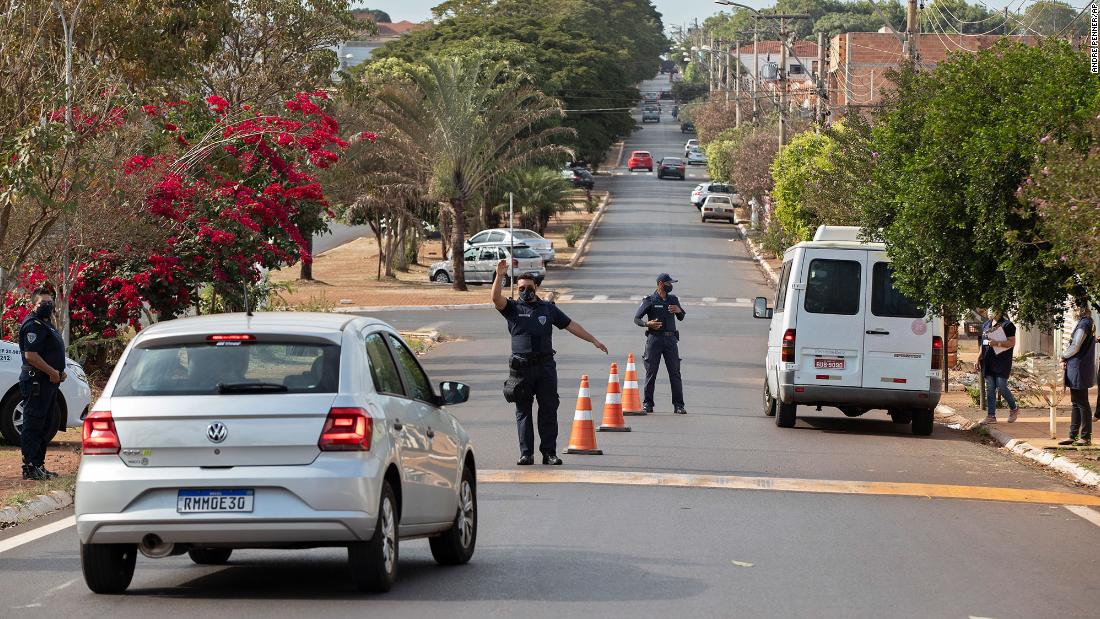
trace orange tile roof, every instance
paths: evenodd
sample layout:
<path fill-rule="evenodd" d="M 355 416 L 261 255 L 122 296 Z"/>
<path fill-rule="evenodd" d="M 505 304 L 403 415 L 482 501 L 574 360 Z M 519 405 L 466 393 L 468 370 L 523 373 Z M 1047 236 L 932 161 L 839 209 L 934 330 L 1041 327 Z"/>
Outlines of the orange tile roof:
<path fill-rule="evenodd" d="M 803 40 L 799 40 L 789 47 L 793 52 L 800 57 L 816 57 L 818 50 L 816 42 Z M 778 55 L 780 52 L 780 41 L 777 40 L 773 41 L 759 41 L 757 45 L 759 54 L 773 54 Z M 739 50 L 740 54 L 753 54 L 753 45 L 751 42 L 747 44 L 742 44 Z"/>

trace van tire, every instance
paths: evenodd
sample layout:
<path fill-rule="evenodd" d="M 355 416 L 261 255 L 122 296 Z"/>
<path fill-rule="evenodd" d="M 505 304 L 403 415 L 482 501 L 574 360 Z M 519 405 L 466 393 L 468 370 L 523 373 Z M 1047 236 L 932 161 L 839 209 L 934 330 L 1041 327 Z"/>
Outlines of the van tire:
<path fill-rule="evenodd" d="M 763 409 L 765 416 L 772 417 L 776 416 L 776 410 L 777 404 L 774 398 L 771 397 L 766 378 L 763 391 Z"/>
<path fill-rule="evenodd" d="M 913 418 L 911 411 L 900 409 L 889 409 L 888 413 L 894 423 L 907 424 L 912 422 Z"/>
<path fill-rule="evenodd" d="M 792 403 L 788 404 L 787 403 L 777 402 L 777 413 L 775 417 L 775 422 L 778 427 L 789 428 L 794 427 L 796 423 L 796 417 L 797 405 Z"/>
<path fill-rule="evenodd" d="M 934 417 L 932 409 L 916 409 L 912 411 L 912 431 L 914 435 L 921 436 L 927 436 L 932 434 L 933 428 L 933 421 Z"/>

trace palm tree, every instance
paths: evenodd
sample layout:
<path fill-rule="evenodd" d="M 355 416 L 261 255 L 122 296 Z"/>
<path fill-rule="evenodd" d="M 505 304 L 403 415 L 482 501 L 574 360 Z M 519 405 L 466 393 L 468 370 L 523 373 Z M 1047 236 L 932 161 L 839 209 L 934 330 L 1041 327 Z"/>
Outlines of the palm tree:
<path fill-rule="evenodd" d="M 572 207 L 570 184 L 562 178 L 560 173 L 555 169 L 543 167 L 519 169 L 506 176 L 501 184 L 502 191 L 506 199 L 508 193 L 514 194 L 514 201 L 523 227 L 534 228 L 542 235 L 551 218 L 559 213 Z M 495 208 L 497 212 L 508 212 L 508 206 L 507 202 Z"/>
<path fill-rule="evenodd" d="M 380 93 L 374 111 L 388 131 L 381 138 L 403 151 L 404 158 L 394 164 L 424 166 L 429 185 L 428 193 L 446 205 L 453 217 L 452 255 L 455 290 L 466 290 L 462 252 L 465 240 L 465 210 L 471 200 L 479 196 L 504 174 L 537 161 L 550 160 L 572 152 L 568 148 L 550 142 L 556 137 L 573 134 L 571 129 L 552 125 L 548 121 L 563 116 L 562 105 L 525 81 L 505 80 L 503 64 L 488 64 L 480 57 L 450 58 L 429 58 L 424 61 L 425 71 L 411 74 L 411 87 L 388 87 Z"/>

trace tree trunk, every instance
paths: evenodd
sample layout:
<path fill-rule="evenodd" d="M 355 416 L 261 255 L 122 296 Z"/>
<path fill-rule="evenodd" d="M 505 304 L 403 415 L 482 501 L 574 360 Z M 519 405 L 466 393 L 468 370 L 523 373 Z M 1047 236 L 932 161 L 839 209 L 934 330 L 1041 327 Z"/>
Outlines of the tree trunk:
<path fill-rule="evenodd" d="M 453 212 L 452 261 L 454 276 L 453 289 L 457 291 L 467 291 L 464 273 L 464 248 L 465 199 L 460 196 L 452 199 L 451 203 Z"/>
<path fill-rule="evenodd" d="M 402 214 L 399 219 L 399 223 L 397 239 L 397 269 L 406 273 L 409 267 L 408 258 L 407 238 L 408 226 L 408 219 L 407 215 Z"/>
<path fill-rule="evenodd" d="M 398 231 L 391 218 L 389 224 L 386 228 L 384 239 L 385 245 L 385 273 L 386 277 L 395 277 L 394 270 L 394 248 L 396 241 Z"/>
<path fill-rule="evenodd" d="M 448 223 L 446 208 L 440 208 L 438 223 L 438 229 L 440 234 L 441 246 L 441 256 L 443 259 L 447 259 L 450 245 L 450 230 Z"/>
<path fill-rule="evenodd" d="M 303 260 L 301 261 L 300 270 L 300 279 L 306 281 L 313 281 L 312 270 L 312 261 L 314 245 L 313 235 L 311 233 L 306 240 L 306 248 L 310 256 L 310 261 Z"/>

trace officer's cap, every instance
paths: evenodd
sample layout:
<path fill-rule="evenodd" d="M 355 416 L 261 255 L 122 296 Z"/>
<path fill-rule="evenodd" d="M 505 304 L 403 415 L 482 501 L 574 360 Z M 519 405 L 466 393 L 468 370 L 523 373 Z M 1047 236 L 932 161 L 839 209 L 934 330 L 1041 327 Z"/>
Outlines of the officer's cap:
<path fill-rule="evenodd" d="M 666 282 L 675 283 L 679 280 L 674 279 L 667 273 L 662 273 L 657 276 L 657 282 Z"/>

